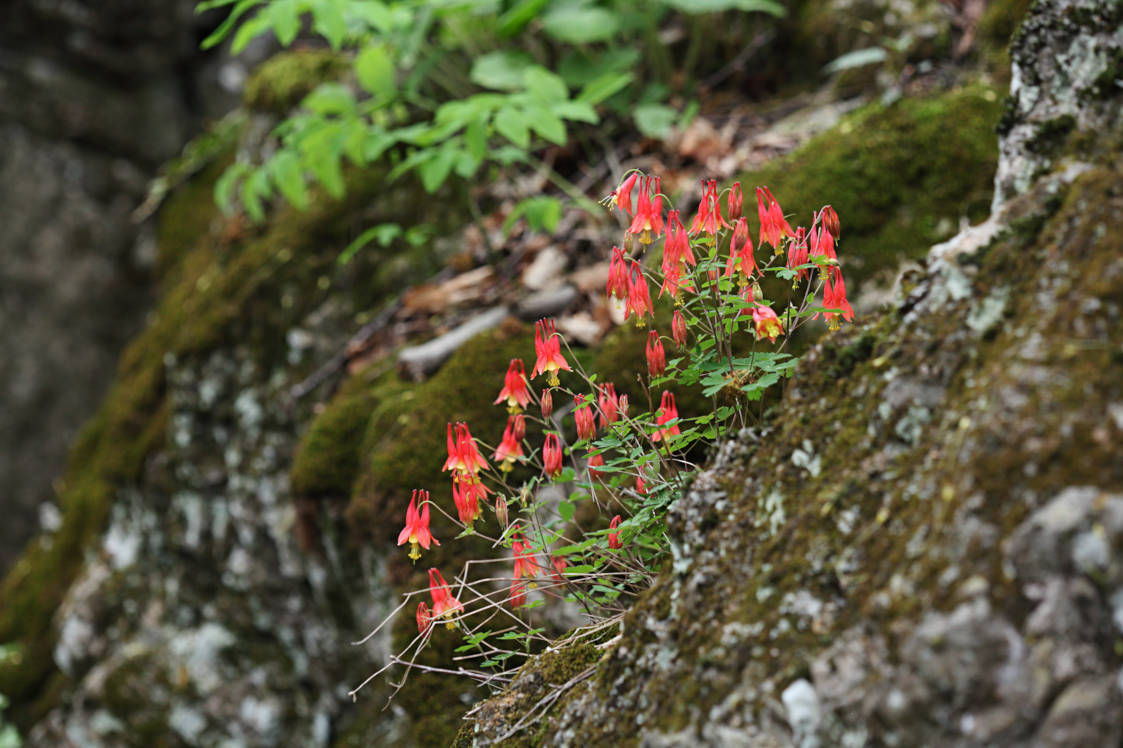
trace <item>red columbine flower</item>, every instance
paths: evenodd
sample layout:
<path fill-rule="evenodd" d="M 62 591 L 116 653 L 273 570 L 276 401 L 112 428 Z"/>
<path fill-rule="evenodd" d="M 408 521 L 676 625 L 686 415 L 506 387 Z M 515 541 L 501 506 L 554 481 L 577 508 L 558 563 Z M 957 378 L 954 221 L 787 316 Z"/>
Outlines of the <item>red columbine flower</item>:
<path fill-rule="evenodd" d="M 416 613 L 416 620 L 419 633 L 424 634 L 431 624 L 432 618 L 429 608 L 422 600 L 418 605 Z"/>
<path fill-rule="evenodd" d="M 655 377 L 662 376 L 666 368 L 666 362 L 664 349 L 659 335 L 657 331 L 653 329 L 649 332 L 645 352 L 650 376 Z"/>
<path fill-rule="evenodd" d="M 756 326 L 757 339 L 767 337 L 770 342 L 774 342 L 777 336 L 783 333 L 782 324 L 774 311 L 768 305 L 758 304 L 753 310 L 752 314 L 754 322 Z"/>
<path fill-rule="evenodd" d="M 543 418 L 548 420 L 552 414 L 553 408 L 552 389 L 547 389 L 542 392 L 540 399 L 540 407 Z"/>
<path fill-rule="evenodd" d="M 587 461 L 587 466 L 590 479 L 597 479 L 602 475 L 602 471 L 595 469 L 604 465 L 604 457 L 598 453 L 590 456 Z"/>
<path fill-rule="evenodd" d="M 598 392 L 598 405 L 600 412 L 600 425 L 602 429 L 607 428 L 610 423 L 614 423 L 619 418 L 618 407 L 618 400 L 613 383 L 607 383 L 600 386 Z"/>
<path fill-rule="evenodd" d="M 758 215 L 761 223 L 760 238 L 761 244 L 766 242 L 772 246 L 777 255 L 781 252 L 780 245 L 784 237 L 793 235 L 793 231 L 784 217 L 783 212 L 775 198 L 767 187 L 757 187 L 758 203 Z"/>
<path fill-rule="evenodd" d="M 811 233 L 810 244 L 810 257 L 822 256 L 836 261 L 837 257 L 834 245 L 834 239 L 832 234 L 821 225 L 817 229 L 813 229 Z"/>
<path fill-rule="evenodd" d="M 555 477 L 561 472 L 562 466 L 562 451 L 557 434 L 547 434 L 543 448 L 543 460 L 544 468 L 543 472 L 546 477 L 551 478 Z"/>
<path fill-rule="evenodd" d="M 441 545 L 430 533 L 430 518 L 429 491 L 413 489 L 406 515 L 406 525 L 399 534 L 397 545 L 401 546 L 408 541 L 410 545 L 409 558 L 415 561 L 421 556 L 418 546 L 428 550 L 431 544 Z M 420 494 L 422 509 L 418 512 L 417 503 Z"/>
<path fill-rule="evenodd" d="M 542 320 L 536 322 L 536 332 L 535 345 L 537 358 L 533 374 L 536 378 L 541 373 L 547 373 L 547 381 L 550 386 L 558 386 L 560 382 L 557 375 L 558 370 L 573 371 L 561 353 L 561 338 L 556 332 L 553 320 Z"/>
<path fill-rule="evenodd" d="M 514 578 L 518 579 L 523 577 L 532 578 L 536 576 L 539 570 L 535 555 L 531 547 L 521 535 L 516 535 L 512 545 L 514 557 Z"/>
<path fill-rule="evenodd" d="M 846 297 L 845 287 L 840 267 L 836 265 L 830 267 L 824 283 L 824 297 L 823 306 L 830 310 L 823 313 L 828 322 L 829 329 L 834 330 L 840 328 L 836 317 L 841 316 L 846 321 L 852 321 L 854 313 Z"/>
<path fill-rule="evenodd" d="M 511 359 L 508 371 L 505 376 L 504 385 L 493 404 L 498 404 L 506 398 L 508 410 L 512 415 L 518 413 L 528 405 L 530 399 L 524 365 L 522 359 Z"/>
<path fill-rule="evenodd" d="M 616 205 L 629 216 L 632 214 L 631 199 L 631 192 L 640 174 L 637 170 L 627 176 L 614 192 L 612 197 Z"/>
<path fill-rule="evenodd" d="M 647 494 L 646 488 L 646 484 L 641 474 L 636 476 L 635 489 L 638 494 L 642 496 Z"/>
<path fill-rule="evenodd" d="M 430 584 L 430 593 L 433 604 L 430 620 L 434 621 L 441 618 L 446 618 L 446 626 L 453 629 L 456 625 L 453 618 L 458 611 L 463 613 L 464 607 L 451 593 L 448 586 L 440 572 L 435 568 L 431 568 L 429 572 Z"/>
<path fill-rule="evenodd" d="M 638 262 L 633 260 L 629 271 L 628 282 L 628 289 L 625 319 L 635 312 L 637 326 L 645 326 L 644 314 L 649 314 L 654 317 L 653 306 L 647 281 Z"/>
<path fill-rule="evenodd" d="M 729 229 L 729 226 L 721 214 L 716 180 L 703 180 L 703 193 L 698 212 L 692 222 L 691 233 L 705 232 L 712 236 L 716 235 L 719 225 Z"/>
<path fill-rule="evenodd" d="M 626 418 L 628 413 L 629 404 L 628 395 L 621 393 L 617 399 L 617 409 L 620 417 Z"/>
<path fill-rule="evenodd" d="M 677 420 L 679 416 L 675 402 L 674 394 L 665 390 L 662 396 L 660 407 L 657 412 L 657 425 L 661 427 L 672 421 Z M 674 424 L 669 427 L 658 429 L 652 436 L 653 441 L 657 441 L 668 438 L 671 436 L 680 434 L 680 430 L 678 424 Z"/>
<path fill-rule="evenodd" d="M 619 538 L 619 533 L 614 532 L 608 534 L 608 543 L 610 549 L 620 549 L 622 544 Z M 621 520 L 621 516 L 617 515 L 610 521 L 610 529 L 615 530 L 618 526 Z"/>
<path fill-rule="evenodd" d="M 526 584 L 516 579 L 512 581 L 510 591 L 510 603 L 512 610 L 523 606 L 526 602 Z"/>
<path fill-rule="evenodd" d="M 505 472 L 509 472 L 512 468 L 514 462 L 521 459 L 523 455 L 521 443 L 521 434 L 525 434 L 525 415 L 510 415 L 500 443 L 493 455 L 493 459 L 500 462 L 500 469 Z"/>
<path fill-rule="evenodd" d="M 671 328 L 672 338 L 677 346 L 681 347 L 685 345 L 687 338 L 687 330 L 684 318 L 680 310 L 675 309 L 672 317 Z"/>
<path fill-rule="evenodd" d="M 551 574 L 555 581 L 561 583 L 565 583 L 564 571 L 567 567 L 567 563 L 564 557 L 554 556 L 551 559 L 551 566 L 554 568 Z"/>
<path fill-rule="evenodd" d="M 651 243 L 652 237 L 662 234 L 663 230 L 662 207 L 660 194 L 660 177 L 644 176 L 641 181 L 641 185 L 638 195 L 636 213 L 627 233 L 638 234 L 640 243 L 645 244 Z"/>
<path fill-rule="evenodd" d="M 740 271 L 739 283 L 744 286 L 754 274 L 759 272 L 753 253 L 753 247 L 746 220 L 743 216 L 737 222 L 730 242 L 730 255 L 725 273 L 725 277 L 731 277 L 735 269 Z"/>
<path fill-rule="evenodd" d="M 801 226 L 796 228 L 793 242 L 789 249 L 787 263 L 788 269 L 794 269 L 809 262 L 809 251 L 805 228 Z M 804 268 L 798 270 L 793 286 L 800 280 L 808 276 L 808 270 Z"/>
<path fill-rule="evenodd" d="M 740 182 L 735 182 L 732 186 L 728 198 L 728 211 L 730 220 L 736 220 L 741 218 L 743 209 L 743 197 Z"/>
<path fill-rule="evenodd" d="M 460 521 L 466 525 L 466 529 L 470 531 L 475 520 L 479 518 L 482 513 L 479 504 L 480 500 L 487 500 L 487 494 L 491 492 L 483 483 L 472 476 L 465 477 L 457 475 L 453 481 L 453 496 Z"/>
<path fill-rule="evenodd" d="M 821 209 L 820 216 L 822 223 L 827 230 L 837 242 L 840 236 L 840 225 L 839 218 L 832 206 L 828 204 Z"/>
<path fill-rule="evenodd" d="M 628 273 L 627 262 L 623 251 L 617 246 L 613 246 L 606 289 L 606 295 L 620 299 L 626 298 L 628 294 Z"/>
<path fill-rule="evenodd" d="M 595 416 L 591 407 L 586 403 L 584 395 L 580 394 L 575 396 L 575 417 L 578 439 L 584 440 L 594 438 L 596 434 Z"/>
<path fill-rule="evenodd" d="M 466 423 L 460 421 L 456 426 L 456 438 L 453 438 L 453 425 L 448 423 L 447 437 L 448 457 L 442 471 L 452 471 L 454 475 L 459 474 L 474 477 L 479 470 L 488 468 L 488 464 L 480 452 L 472 436 Z"/>

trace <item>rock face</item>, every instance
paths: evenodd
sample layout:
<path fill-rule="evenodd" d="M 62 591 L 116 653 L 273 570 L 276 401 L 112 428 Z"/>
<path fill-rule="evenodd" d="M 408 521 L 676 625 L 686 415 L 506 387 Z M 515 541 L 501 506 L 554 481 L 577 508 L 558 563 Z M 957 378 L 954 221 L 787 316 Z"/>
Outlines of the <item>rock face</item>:
<path fill-rule="evenodd" d="M 199 104 L 193 93 L 201 66 L 191 0 L 157 4 L 123 0 L 101 3 L 64 3 L 18 0 L 5 9 L 0 31 L 0 275 L 0 402 L 0 481 L 5 522 L 0 523 L 0 571 L 5 570 L 34 531 L 39 502 L 53 500 L 52 482 L 61 474 L 66 451 L 77 429 L 93 412 L 112 379 L 121 346 L 135 334 L 151 301 L 154 242 L 151 225 L 139 226 L 130 219 L 158 165 L 176 153 L 197 124 Z"/>
<path fill-rule="evenodd" d="M 501 743 L 540 700 L 567 682 L 573 684 L 547 717 L 530 723 L 531 744 L 578 746 L 616 743 L 661 746 L 997 745 L 1014 746 L 1118 745 L 1123 733 L 1123 664 L 1116 644 L 1123 635 L 1123 468 L 1117 449 L 1123 430 L 1123 168 L 1119 2 L 1036 2 L 1013 50 L 1015 70 L 998 174 L 998 209 L 988 222 L 934 248 L 924 273 L 906 277 L 894 304 L 877 319 L 818 345 L 801 363 L 775 423 L 726 444 L 668 516 L 674 565 L 624 621 L 622 637 L 575 679 L 543 677 L 540 664 L 529 663 L 506 693 L 485 704 L 461 732 L 458 746 Z M 1030 144 L 1058 117 L 1068 117 L 1064 138 L 1046 158 Z"/>

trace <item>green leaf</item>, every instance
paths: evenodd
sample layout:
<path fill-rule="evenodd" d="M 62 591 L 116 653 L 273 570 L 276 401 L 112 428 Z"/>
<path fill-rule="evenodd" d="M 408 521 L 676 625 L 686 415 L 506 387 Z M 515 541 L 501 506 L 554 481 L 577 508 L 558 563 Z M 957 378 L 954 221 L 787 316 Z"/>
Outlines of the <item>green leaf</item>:
<path fill-rule="evenodd" d="M 567 5 L 548 12 L 542 19 L 542 25 L 547 34 L 563 42 L 574 44 L 582 44 L 610 40 L 620 28 L 619 17 L 607 9 L 591 6 Z"/>
<path fill-rule="evenodd" d="M 501 90 L 516 90 L 523 87 L 524 71 L 535 64 L 530 56 L 521 52 L 499 51 L 486 54 L 476 59 L 469 74 L 470 81 L 484 87 Z"/>
<path fill-rule="evenodd" d="M 561 501 L 558 505 L 558 511 L 563 521 L 569 522 L 575 514 L 575 506 L 573 502 L 567 501 Z"/>
<path fill-rule="evenodd" d="M 562 205 L 559 199 L 547 196 L 537 196 L 521 200 L 508 216 L 503 225 L 504 232 L 509 231 L 512 225 L 521 217 L 525 217 L 528 225 L 532 230 L 550 233 L 555 230 L 561 217 Z"/>
<path fill-rule="evenodd" d="M 396 90 L 396 73 L 393 61 L 384 46 L 380 44 L 372 44 L 365 47 L 359 54 L 355 62 L 355 70 L 360 85 L 371 94 L 377 96 L 392 96 Z"/>
<path fill-rule="evenodd" d="M 395 238 L 402 235 L 401 226 L 395 223 L 383 223 L 375 226 L 363 232 L 345 248 L 337 259 L 338 263 L 342 265 L 347 264 L 357 252 L 372 241 L 377 240 L 381 246 L 385 247 Z"/>
<path fill-rule="evenodd" d="M 341 0 L 318 0 L 312 7 L 315 29 L 326 38 L 333 50 L 339 50 L 346 33 L 346 24 Z"/>
<path fill-rule="evenodd" d="M 418 172 L 425 190 L 431 194 L 443 185 L 458 157 L 459 148 L 447 142 L 444 146 L 432 153 L 428 159 L 422 162 L 418 168 Z"/>
<path fill-rule="evenodd" d="M 560 117 L 544 107 L 533 105 L 524 110 L 531 128 L 544 139 L 559 145 L 564 145 L 566 141 L 566 128 Z"/>
<path fill-rule="evenodd" d="M 234 54 L 238 54 L 256 37 L 264 33 L 272 28 L 271 19 L 267 13 L 259 13 L 258 15 L 242 24 L 234 36 L 231 46 L 231 49 Z"/>
<path fill-rule="evenodd" d="M 731 10 L 739 10 L 747 12 L 763 12 L 778 17 L 786 16 L 786 10 L 783 5 L 772 0 L 662 0 L 665 5 L 685 13 L 693 15 Z"/>
<path fill-rule="evenodd" d="M 469 123 L 466 129 L 464 137 L 467 152 L 478 162 L 482 162 L 487 152 L 487 140 L 486 121 L 481 118 L 477 118 Z"/>
<path fill-rule="evenodd" d="M 387 34 L 394 30 L 395 26 L 394 14 L 384 3 L 373 0 L 360 1 L 352 0 L 347 4 L 347 14 L 370 29 L 382 34 Z"/>
<path fill-rule="evenodd" d="M 337 114 L 350 114 L 354 112 L 355 104 L 351 91 L 341 84 L 337 83 L 326 83 L 321 85 L 306 97 L 302 103 L 304 107 L 320 114 L 328 115 Z"/>
<path fill-rule="evenodd" d="M 296 0 L 275 0 L 268 8 L 268 14 L 271 20 L 274 32 L 282 46 L 287 47 L 293 42 L 299 32 L 300 24 L 299 11 Z"/>
<path fill-rule="evenodd" d="M 551 107 L 553 113 L 565 119 L 595 124 L 599 123 L 599 117 L 591 105 L 585 102 L 573 100 L 555 102 Z"/>
<path fill-rule="evenodd" d="M 287 201 L 301 211 L 306 210 L 309 204 L 303 172 L 298 156 L 290 150 L 280 150 L 270 161 L 269 168 L 274 182 Z"/>
<path fill-rule="evenodd" d="M 525 70 L 523 74 L 523 84 L 527 91 L 537 98 L 550 101 L 557 100 L 566 100 L 569 96 L 568 88 L 563 79 L 551 72 L 539 66 L 534 66 Z"/>
<path fill-rule="evenodd" d="M 595 105 L 607 99 L 631 84 L 635 77 L 631 72 L 625 73 L 609 73 L 601 76 L 591 81 L 582 89 L 577 98 L 578 101 L 591 105 Z"/>
<path fill-rule="evenodd" d="M 649 138 L 662 139 L 669 135 L 678 116 L 677 112 L 671 107 L 661 104 L 644 104 L 636 107 L 633 112 L 633 117 L 639 132 Z"/>
<path fill-rule="evenodd" d="M 538 16 L 542 9 L 548 4 L 550 0 L 522 0 L 499 17 L 497 24 L 497 32 L 503 37 L 510 37 L 523 29 L 525 25 Z"/>
<path fill-rule="evenodd" d="M 262 199 L 268 197 L 270 193 L 267 176 L 264 170 L 259 169 L 250 174 L 242 183 L 240 196 L 247 213 L 253 221 L 259 223 L 263 221 L 265 216 Z"/>
<path fill-rule="evenodd" d="M 529 131 L 525 116 L 522 112 L 510 107 L 504 107 L 495 115 L 494 124 L 499 133 L 517 146 L 524 149 L 529 146 Z"/>
<path fill-rule="evenodd" d="M 254 7 L 260 4 L 264 0 L 240 0 L 230 13 L 216 29 L 201 42 L 200 47 L 204 50 L 210 49 L 220 43 L 236 25 L 240 17 Z M 196 9 L 197 14 L 221 5 L 231 4 L 225 0 L 219 0 L 214 3 L 202 3 Z"/>

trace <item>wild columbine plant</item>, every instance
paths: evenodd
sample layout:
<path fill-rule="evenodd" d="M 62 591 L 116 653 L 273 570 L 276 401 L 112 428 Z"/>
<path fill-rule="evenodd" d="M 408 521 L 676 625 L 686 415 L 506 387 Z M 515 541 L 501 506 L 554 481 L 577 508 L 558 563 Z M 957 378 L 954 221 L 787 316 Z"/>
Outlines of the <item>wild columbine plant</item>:
<path fill-rule="evenodd" d="M 687 230 L 677 209 L 664 214 L 660 178 L 631 172 L 605 201 L 625 214 L 623 246 L 612 246 L 606 296 L 640 327 L 657 319 L 649 284 L 658 285 L 660 302 L 671 307 L 668 336 L 652 325 L 643 344 L 649 374 L 639 385 L 648 410 L 630 413 L 628 396 L 581 367 L 551 319 L 537 322 L 530 378 L 524 360 L 512 359 L 506 372 L 496 372 L 497 406 L 506 406 L 510 416 L 488 463 L 466 423 L 448 424 L 446 462 L 454 516 L 421 490 L 411 498 L 398 545 L 409 541 L 412 561 L 438 542 L 429 531 L 430 505 L 501 552 L 496 558 L 469 560 L 457 578 L 455 596 L 437 568 L 430 569 L 429 603 L 416 603 L 417 638 L 389 662 L 417 668 L 416 656 L 434 634 L 432 621 L 461 627 L 465 642 L 457 651 L 456 670 L 441 669 L 502 686 L 521 657 L 550 643 L 548 612 L 534 612 L 545 605 L 564 605 L 587 621 L 572 637 L 594 637 L 613 626 L 635 596 L 650 585 L 668 548 L 663 519 L 668 506 L 680 493 L 706 443 L 763 418 L 763 396 L 792 371 L 798 359 L 786 349 L 795 331 L 822 315 L 831 329 L 853 318 L 837 256 L 840 220 L 829 204 L 811 215 L 809 225 L 793 228 L 768 187 L 757 187 L 758 219 L 755 245 L 739 182 L 720 192 L 716 180 L 703 181 L 701 200 Z M 688 394 L 710 400 L 703 412 L 680 413 L 676 399 Z M 392 618 L 426 589 L 409 593 Z M 579 386 L 562 386 L 561 371 Z M 489 501 L 496 521 L 485 523 Z M 542 438 L 527 436 L 530 421 Z M 539 415 L 527 411 L 536 402 Z M 545 385 L 532 383 L 545 374 Z"/>

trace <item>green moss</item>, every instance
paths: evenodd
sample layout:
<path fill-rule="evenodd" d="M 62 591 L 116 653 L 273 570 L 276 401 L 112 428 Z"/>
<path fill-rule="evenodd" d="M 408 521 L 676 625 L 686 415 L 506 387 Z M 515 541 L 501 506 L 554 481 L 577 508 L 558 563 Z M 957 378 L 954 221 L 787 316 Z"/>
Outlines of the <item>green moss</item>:
<path fill-rule="evenodd" d="M 994 90 L 975 86 L 923 99 L 903 99 L 890 106 L 868 106 L 788 156 L 741 177 L 749 195 L 755 185 L 768 185 L 795 224 L 808 224 L 812 212 L 828 202 L 838 211 L 843 229 L 839 253 L 846 274 L 848 291 L 855 292 L 866 279 L 893 272 L 902 259 L 922 257 L 933 243 L 946 239 L 958 228 L 961 217 L 977 223 L 987 215 L 997 160 L 994 127 L 1000 107 Z"/>
<path fill-rule="evenodd" d="M 350 60 L 345 56 L 330 50 L 309 48 L 305 49 L 294 49 L 279 53 L 258 67 L 246 83 L 243 101 L 248 108 L 280 114 L 285 113 L 299 104 L 302 99 L 320 84 L 341 77 L 350 67 Z"/>
<path fill-rule="evenodd" d="M 328 495 L 345 496 L 349 494 L 359 467 L 360 447 L 369 417 L 377 399 L 371 388 L 368 370 L 348 380 L 340 391 L 315 418 L 304 435 L 295 454 L 290 472 L 290 483 L 293 493 L 298 496 L 315 497 Z"/>

